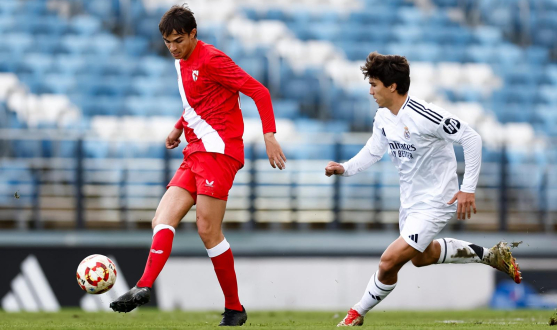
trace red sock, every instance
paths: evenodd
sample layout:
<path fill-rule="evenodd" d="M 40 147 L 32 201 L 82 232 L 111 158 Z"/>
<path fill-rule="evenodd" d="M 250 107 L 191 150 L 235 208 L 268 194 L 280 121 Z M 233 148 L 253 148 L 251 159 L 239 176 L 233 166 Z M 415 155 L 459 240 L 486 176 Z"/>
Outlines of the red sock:
<path fill-rule="evenodd" d="M 157 225 L 154 230 L 155 233 L 153 239 L 147 263 L 143 275 L 136 285 L 139 287 L 148 287 L 152 288 L 154 282 L 163 268 L 171 252 L 174 235 L 174 228 L 166 225 Z"/>
<path fill-rule="evenodd" d="M 225 252 L 211 258 L 220 285 L 225 297 L 225 308 L 240 311 L 244 310 L 243 309 L 238 296 L 238 289 L 236 276 L 234 266 L 234 260 L 232 252 L 229 247 Z M 225 239 L 224 241 L 217 246 L 217 247 L 224 243 L 225 243 L 229 246 Z"/>

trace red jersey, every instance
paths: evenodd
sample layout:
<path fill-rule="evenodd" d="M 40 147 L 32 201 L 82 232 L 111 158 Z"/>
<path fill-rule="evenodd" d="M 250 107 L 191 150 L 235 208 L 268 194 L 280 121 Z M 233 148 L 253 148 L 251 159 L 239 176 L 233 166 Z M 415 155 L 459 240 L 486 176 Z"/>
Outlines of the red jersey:
<path fill-rule="evenodd" d="M 177 71 L 179 89 L 184 109 L 183 115 L 177 123 L 176 128 L 183 128 L 185 137 L 188 143 L 183 152 L 185 158 L 195 152 L 211 152 L 224 154 L 244 163 L 244 147 L 242 138 L 244 130 L 243 118 L 241 112 L 239 95 L 240 91 L 253 98 L 257 106 L 263 122 L 263 133 L 276 131 L 270 96 L 268 90 L 233 62 L 226 54 L 212 46 L 201 41 L 197 41 L 197 45 L 188 59 L 175 60 L 175 66 Z"/>

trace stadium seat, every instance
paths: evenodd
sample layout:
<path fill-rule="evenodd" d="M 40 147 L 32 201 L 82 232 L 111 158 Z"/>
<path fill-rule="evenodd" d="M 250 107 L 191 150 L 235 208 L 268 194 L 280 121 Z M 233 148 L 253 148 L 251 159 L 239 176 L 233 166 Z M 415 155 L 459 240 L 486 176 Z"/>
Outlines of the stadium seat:
<path fill-rule="evenodd" d="M 108 57 L 109 56 L 114 55 L 121 51 L 122 46 L 120 40 L 112 34 L 102 33 L 103 34 L 98 34 L 88 39 L 91 43 L 92 49 L 94 54 L 98 56 Z"/>
<path fill-rule="evenodd" d="M 78 38 L 82 38 L 85 36 L 91 36 L 101 31 L 102 26 L 100 20 L 93 16 L 85 15 L 80 15 L 82 16 L 77 16 L 72 19 L 70 23 L 70 28 L 72 32 L 81 36 Z"/>
<path fill-rule="evenodd" d="M 138 36 L 130 36 L 123 39 L 123 44 L 126 54 L 132 57 L 141 57 L 147 54 L 149 47 L 149 43 L 148 39 Z"/>

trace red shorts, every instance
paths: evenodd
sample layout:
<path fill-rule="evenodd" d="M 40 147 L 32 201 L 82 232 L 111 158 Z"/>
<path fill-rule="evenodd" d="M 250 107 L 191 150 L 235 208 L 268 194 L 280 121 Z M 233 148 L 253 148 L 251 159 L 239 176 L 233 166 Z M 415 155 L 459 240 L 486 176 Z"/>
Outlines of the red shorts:
<path fill-rule="evenodd" d="M 226 201 L 234 179 L 237 172 L 242 167 L 241 163 L 233 158 L 223 154 L 204 152 L 196 152 L 191 154 L 184 160 L 167 187 L 174 186 L 180 187 L 188 191 L 196 203 L 198 194 L 209 196 Z"/>

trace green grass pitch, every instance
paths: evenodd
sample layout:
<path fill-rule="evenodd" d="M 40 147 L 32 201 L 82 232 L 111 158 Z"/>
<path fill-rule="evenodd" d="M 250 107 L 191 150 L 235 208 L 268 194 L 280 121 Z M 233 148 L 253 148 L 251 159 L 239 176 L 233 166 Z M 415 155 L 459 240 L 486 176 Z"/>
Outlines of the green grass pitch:
<path fill-rule="evenodd" d="M 76 309 L 65 309 L 58 313 L 7 313 L 0 310 L 0 329 L 38 329 L 42 330 L 59 329 L 209 329 L 216 328 L 221 317 L 218 312 L 161 312 L 155 309 L 143 308 L 135 312 L 126 314 L 110 313 L 89 313 Z M 502 329 L 510 330 L 515 329 L 535 329 L 548 327 L 548 320 L 556 313 L 550 310 L 540 311 L 535 310 L 501 311 L 482 310 L 472 311 L 448 311 L 426 312 L 386 311 L 374 310 L 367 315 L 363 328 L 380 329 Z M 345 314 L 341 312 L 248 312 L 248 320 L 244 328 L 261 329 L 333 329 Z"/>

